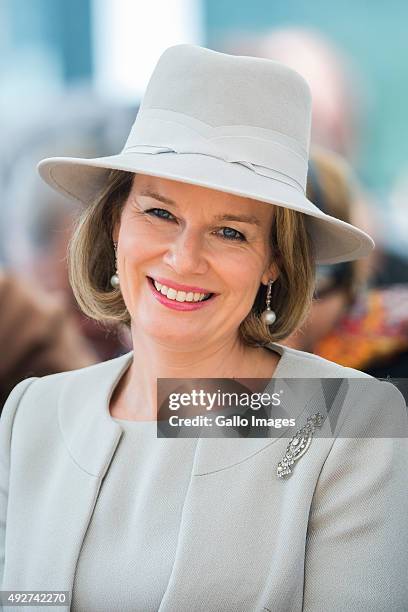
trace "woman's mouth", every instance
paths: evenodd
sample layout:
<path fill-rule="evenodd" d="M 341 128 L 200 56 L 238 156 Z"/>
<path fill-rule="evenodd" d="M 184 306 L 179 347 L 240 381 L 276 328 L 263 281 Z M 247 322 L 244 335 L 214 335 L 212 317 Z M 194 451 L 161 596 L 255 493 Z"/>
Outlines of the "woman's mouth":
<path fill-rule="evenodd" d="M 216 297 L 215 293 L 205 294 L 193 292 L 178 291 L 172 288 L 167 287 L 155 281 L 151 277 L 147 277 L 150 287 L 155 298 L 162 304 L 170 308 L 177 310 L 195 310 L 204 307 Z"/>

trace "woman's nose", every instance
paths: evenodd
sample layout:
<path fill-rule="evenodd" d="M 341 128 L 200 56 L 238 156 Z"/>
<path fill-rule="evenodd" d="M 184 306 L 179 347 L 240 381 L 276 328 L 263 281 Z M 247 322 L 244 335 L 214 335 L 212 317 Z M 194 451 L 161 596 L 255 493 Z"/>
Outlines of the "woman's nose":
<path fill-rule="evenodd" d="M 164 262 L 176 271 L 180 278 L 189 274 L 203 273 L 207 271 L 208 267 L 204 252 L 204 247 L 202 235 L 197 231 L 192 228 L 185 228 L 176 236 L 175 236 L 164 257 Z"/>

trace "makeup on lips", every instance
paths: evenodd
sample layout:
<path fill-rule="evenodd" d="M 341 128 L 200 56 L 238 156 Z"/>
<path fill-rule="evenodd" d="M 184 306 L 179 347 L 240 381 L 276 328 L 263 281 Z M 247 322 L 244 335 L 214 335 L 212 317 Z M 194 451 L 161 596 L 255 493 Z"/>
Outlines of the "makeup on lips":
<path fill-rule="evenodd" d="M 167 285 L 158 281 L 157 279 L 153 280 L 151 277 L 147 277 L 149 285 L 154 297 L 163 305 L 175 310 L 189 311 L 199 309 L 204 307 L 213 301 L 217 294 L 213 293 L 208 294 L 196 287 L 189 288 L 185 286 L 174 283 Z M 189 291 L 185 289 L 190 289 Z"/>

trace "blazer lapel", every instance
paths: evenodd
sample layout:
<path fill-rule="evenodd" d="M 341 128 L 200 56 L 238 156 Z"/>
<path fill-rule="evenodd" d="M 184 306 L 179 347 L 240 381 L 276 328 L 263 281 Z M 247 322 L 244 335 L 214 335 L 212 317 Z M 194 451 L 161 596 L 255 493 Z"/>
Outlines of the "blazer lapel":
<path fill-rule="evenodd" d="M 264 411 L 248 410 L 239 411 L 251 423 L 252 417 L 265 419 L 272 418 L 278 426 L 260 427 L 246 431 L 244 436 L 240 435 L 234 429 L 235 437 L 202 437 L 197 446 L 196 455 L 193 470 L 193 475 L 202 475 L 231 467 L 244 461 L 284 437 L 287 443 L 299 428 L 305 425 L 308 417 L 318 410 L 324 416 L 327 412 L 329 407 L 324 394 L 325 390 L 323 384 L 315 379 L 278 379 L 272 378 L 263 391 L 269 395 L 279 393 L 281 400 L 281 405 L 271 409 L 266 415 Z M 289 420 L 294 419 L 295 425 L 282 425 L 283 419 Z M 227 427 L 224 435 L 228 436 L 232 428 Z"/>
<path fill-rule="evenodd" d="M 44 452 L 44 465 L 35 468 L 34 476 L 29 485 L 38 490 L 33 493 L 33 503 L 22 511 L 24 516 L 18 526 L 18 534 L 11 534 L 13 540 L 22 543 L 23 551 L 11 551 L 11 557 L 6 565 L 3 589 L 36 590 L 60 590 L 71 591 L 77 562 L 89 522 L 91 518 L 103 478 L 107 471 L 122 434 L 121 427 L 110 417 L 108 403 L 115 384 L 131 361 L 132 352 L 116 359 L 70 373 L 67 377 L 61 391 L 58 407 L 58 430 L 54 440 L 52 436 L 47 442 L 52 448 L 50 454 L 53 458 L 53 465 L 48 464 L 47 456 Z M 14 528 L 11 520 L 10 529 Z"/>

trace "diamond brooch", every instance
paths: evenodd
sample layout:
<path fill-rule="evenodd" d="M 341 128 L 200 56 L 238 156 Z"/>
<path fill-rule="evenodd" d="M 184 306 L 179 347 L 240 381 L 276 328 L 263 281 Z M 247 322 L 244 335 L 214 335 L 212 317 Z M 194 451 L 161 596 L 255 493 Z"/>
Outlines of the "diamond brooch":
<path fill-rule="evenodd" d="M 293 464 L 303 456 L 308 449 L 311 443 L 313 434 L 316 428 L 321 426 L 323 422 L 323 416 L 318 412 L 308 418 L 306 424 L 300 429 L 299 429 L 291 439 L 286 449 L 284 457 L 278 464 L 276 473 L 278 478 L 283 478 L 292 474 Z"/>

